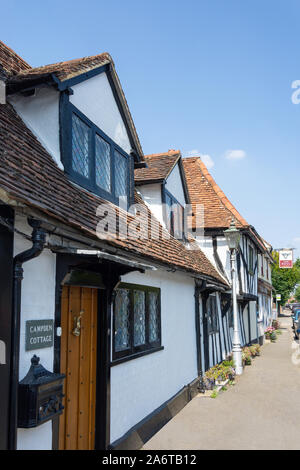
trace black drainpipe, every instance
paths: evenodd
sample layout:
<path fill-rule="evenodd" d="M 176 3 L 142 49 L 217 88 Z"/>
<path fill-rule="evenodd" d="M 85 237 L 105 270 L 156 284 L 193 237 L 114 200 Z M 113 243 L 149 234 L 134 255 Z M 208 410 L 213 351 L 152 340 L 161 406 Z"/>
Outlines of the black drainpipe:
<path fill-rule="evenodd" d="M 44 248 L 46 236 L 45 230 L 41 227 L 41 223 L 39 220 L 28 218 L 28 223 L 33 229 L 31 239 L 33 244 L 31 248 L 16 255 L 13 261 L 13 286 L 12 317 L 12 340 L 11 345 L 12 355 L 11 359 L 10 398 L 10 413 L 9 436 L 9 450 L 15 450 L 17 445 L 17 426 L 18 394 L 19 372 L 20 333 L 21 292 L 21 288 L 23 276 L 23 269 L 22 264 L 40 255 Z"/>

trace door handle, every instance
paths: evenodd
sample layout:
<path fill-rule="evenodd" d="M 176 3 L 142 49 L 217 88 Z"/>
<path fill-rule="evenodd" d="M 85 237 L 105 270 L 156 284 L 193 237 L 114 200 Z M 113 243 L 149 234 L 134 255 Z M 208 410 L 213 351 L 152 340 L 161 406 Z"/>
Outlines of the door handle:
<path fill-rule="evenodd" d="M 72 329 L 72 334 L 77 337 L 80 336 L 81 332 L 81 321 L 84 311 L 85 310 L 81 310 L 79 315 L 77 318 L 75 315 L 74 320 L 74 324 L 75 326 L 73 330 Z"/>

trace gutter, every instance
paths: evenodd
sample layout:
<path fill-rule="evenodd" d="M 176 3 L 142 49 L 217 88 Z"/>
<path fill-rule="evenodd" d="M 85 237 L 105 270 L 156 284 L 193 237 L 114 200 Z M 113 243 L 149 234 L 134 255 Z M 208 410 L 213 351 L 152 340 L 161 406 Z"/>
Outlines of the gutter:
<path fill-rule="evenodd" d="M 16 255 L 13 261 L 13 290 L 12 313 L 11 366 L 10 391 L 11 389 L 10 404 L 9 445 L 9 450 L 15 450 L 17 446 L 18 405 L 19 364 L 20 348 L 20 328 L 21 306 L 21 291 L 23 276 L 23 269 L 22 264 L 40 255 L 44 248 L 46 237 L 46 232 L 41 226 L 41 221 L 32 218 L 28 218 L 28 223 L 33 229 L 31 237 L 32 243 L 32 247 Z"/>

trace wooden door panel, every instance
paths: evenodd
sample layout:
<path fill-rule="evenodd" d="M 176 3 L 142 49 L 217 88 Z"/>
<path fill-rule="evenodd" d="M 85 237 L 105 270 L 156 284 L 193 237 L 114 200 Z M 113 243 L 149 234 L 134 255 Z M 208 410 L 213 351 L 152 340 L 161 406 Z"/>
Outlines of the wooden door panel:
<path fill-rule="evenodd" d="M 95 428 L 96 351 L 97 333 L 97 289 L 74 287 L 64 287 L 62 295 L 62 310 L 61 371 L 66 374 L 65 389 L 65 410 L 60 422 L 60 449 L 77 449 L 88 450 L 94 448 Z M 81 314 L 80 329 L 80 335 L 76 336 L 72 333 L 76 325 L 75 319 Z"/>

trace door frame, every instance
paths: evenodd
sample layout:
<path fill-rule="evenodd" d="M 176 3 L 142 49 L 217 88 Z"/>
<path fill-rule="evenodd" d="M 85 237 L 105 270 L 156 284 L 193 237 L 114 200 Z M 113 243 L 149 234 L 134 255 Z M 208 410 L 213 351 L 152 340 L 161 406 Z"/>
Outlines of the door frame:
<path fill-rule="evenodd" d="M 104 260 L 99 261 L 95 256 L 89 255 L 78 255 L 61 253 L 57 253 L 56 260 L 55 316 L 55 329 L 61 325 L 61 297 L 63 285 L 66 285 L 66 280 L 70 272 L 83 270 L 92 274 L 100 274 L 99 279 L 99 284 L 95 285 L 90 283 L 88 278 L 80 284 L 75 284 L 84 287 L 90 287 L 97 288 L 100 293 L 98 297 L 97 346 L 96 385 L 96 410 L 95 423 L 96 427 L 95 438 L 95 450 L 107 450 L 110 446 L 110 422 L 111 408 L 110 404 L 111 372 L 111 340 L 112 318 L 112 306 L 114 295 L 114 290 L 121 280 L 121 276 L 133 271 L 137 271 L 144 272 L 144 270 L 129 266 L 121 263 Z M 61 341 L 59 336 L 54 335 L 54 372 L 60 372 Z M 53 450 L 58 450 L 59 446 L 59 417 L 52 420 L 52 446 Z"/>
<path fill-rule="evenodd" d="M 98 311 L 97 328 L 97 341 L 96 378 L 96 397 L 95 422 L 96 426 L 95 439 L 95 449 L 100 450 L 107 449 L 110 442 L 110 367 L 111 321 L 111 309 L 110 296 L 111 288 L 102 286 L 97 291 L 102 293 L 98 297 L 97 307 Z M 70 272 L 70 267 L 75 268 L 81 266 L 83 261 L 88 261 L 79 256 L 58 254 L 56 262 L 56 281 L 55 304 L 55 329 L 61 325 L 61 299 L 62 289 L 66 275 Z M 60 368 L 61 338 L 55 334 L 54 345 L 54 372 L 60 372 Z M 52 446 L 53 450 L 59 450 L 59 417 L 53 420 L 52 427 Z M 90 287 L 88 280 L 86 285 L 80 287 Z M 90 259 L 90 264 L 94 263 L 94 259 Z M 88 262 L 85 268 L 89 268 Z"/>

